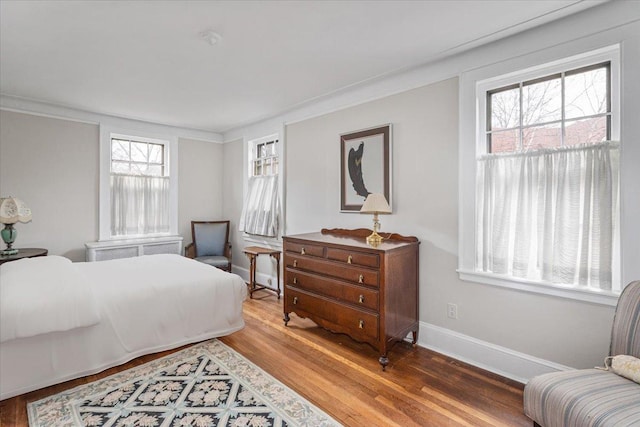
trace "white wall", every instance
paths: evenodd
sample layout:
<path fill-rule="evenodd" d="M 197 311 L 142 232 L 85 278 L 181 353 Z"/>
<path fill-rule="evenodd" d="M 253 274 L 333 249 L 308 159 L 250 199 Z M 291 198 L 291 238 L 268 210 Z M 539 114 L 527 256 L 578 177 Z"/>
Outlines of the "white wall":
<path fill-rule="evenodd" d="M 420 297 L 421 343 L 517 379 L 525 380 L 534 374 L 567 366 L 582 368 L 600 365 L 607 352 L 613 307 L 460 281 L 458 277 L 458 160 L 459 94 L 456 76 L 504 60 L 517 61 L 521 56 L 541 54 L 541 60 L 550 56 L 546 53 L 573 55 L 577 47 L 586 51 L 617 42 L 623 42 L 622 70 L 622 95 L 626 100 L 622 126 L 628 145 L 623 150 L 625 169 L 621 175 L 629 183 L 638 177 L 638 170 L 628 166 L 640 164 L 640 122 L 634 119 L 639 113 L 640 87 L 637 77 L 640 62 L 640 10 L 631 2 L 614 2 L 486 46 L 379 81 L 349 89 L 269 120 L 226 133 L 225 140 L 250 139 L 268 134 L 285 124 L 286 178 L 286 203 L 285 234 L 317 230 L 323 227 L 369 227 L 371 218 L 355 214 L 339 214 L 339 134 L 391 122 L 393 126 L 393 214 L 381 217 L 382 229 L 418 236 L 421 241 L 420 272 Z M 628 185 L 622 192 L 622 214 L 628 236 L 625 257 L 629 278 L 639 275 L 638 263 L 630 262 L 639 241 L 640 199 L 636 190 Z M 458 320 L 446 318 L 447 302 L 458 303 Z M 234 163 L 225 160 L 225 165 L 245 165 L 240 149 L 234 148 Z M 225 212 L 234 209 L 225 204 Z"/>
<path fill-rule="evenodd" d="M 224 153 L 223 157 L 224 161 L 223 194 L 224 217 L 231 221 L 230 239 L 232 246 L 232 251 L 233 265 L 235 270 L 242 269 L 247 270 L 249 267 L 248 259 L 241 250 L 247 246 L 242 238 L 242 232 L 238 232 L 238 223 L 241 213 L 243 201 L 243 180 L 246 175 L 246 170 L 242 164 L 244 156 L 243 145 L 243 140 L 238 140 L 224 144 Z M 239 273 L 245 275 L 244 271 Z"/>
<path fill-rule="evenodd" d="M 85 242 L 98 240 L 99 184 L 99 125 L 95 124 L 31 114 L 0 110 L 0 193 L 2 197 L 13 195 L 24 200 L 33 212 L 33 222 L 26 224 L 17 224 L 18 236 L 15 247 L 45 247 L 53 255 L 63 255 L 74 261 L 85 261 Z M 221 219 L 223 210 L 223 148 L 221 144 L 186 138 L 179 138 L 178 148 L 179 174 L 178 227 L 186 245 L 191 241 L 190 223 L 191 219 Z M 155 132 L 168 130 L 156 125 L 149 125 Z M 136 122 L 136 128 L 144 132 L 144 125 Z M 121 120 L 123 126 L 131 123 Z"/>
<path fill-rule="evenodd" d="M 46 247 L 50 254 L 63 255 L 75 261 L 85 261 L 84 242 L 96 240 L 98 232 L 98 204 L 99 130 L 97 125 L 55 119 L 7 111 L 0 111 L 0 195 L 4 197 L 12 195 L 21 199 L 32 209 L 33 219 L 31 223 L 15 225 L 18 235 L 15 247 Z"/>
<path fill-rule="evenodd" d="M 221 144 L 184 138 L 180 138 L 178 144 L 179 157 L 178 220 L 179 232 L 182 237 L 185 246 L 192 241 L 190 224 L 192 220 L 222 220 L 223 206 L 223 148 Z"/>

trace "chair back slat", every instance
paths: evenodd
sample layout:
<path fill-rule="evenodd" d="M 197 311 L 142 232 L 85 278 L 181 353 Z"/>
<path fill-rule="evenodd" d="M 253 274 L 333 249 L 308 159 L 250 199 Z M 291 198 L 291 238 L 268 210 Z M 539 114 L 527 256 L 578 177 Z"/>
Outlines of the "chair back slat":
<path fill-rule="evenodd" d="M 620 295 L 616 309 L 613 325 L 610 352 L 610 356 L 621 355 L 629 355 L 640 358 L 640 281 L 635 281 L 627 285 Z"/>

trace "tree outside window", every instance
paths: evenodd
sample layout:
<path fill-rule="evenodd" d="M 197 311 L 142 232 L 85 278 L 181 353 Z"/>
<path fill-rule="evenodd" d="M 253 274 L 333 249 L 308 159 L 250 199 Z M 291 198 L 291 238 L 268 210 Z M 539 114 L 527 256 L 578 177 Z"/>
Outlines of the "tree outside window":
<path fill-rule="evenodd" d="M 611 131 L 610 127 L 611 107 L 609 82 L 610 65 L 609 62 L 564 72 L 492 90 L 487 93 L 487 152 L 492 153 L 518 152 L 583 144 L 598 143 L 610 139 Z"/>

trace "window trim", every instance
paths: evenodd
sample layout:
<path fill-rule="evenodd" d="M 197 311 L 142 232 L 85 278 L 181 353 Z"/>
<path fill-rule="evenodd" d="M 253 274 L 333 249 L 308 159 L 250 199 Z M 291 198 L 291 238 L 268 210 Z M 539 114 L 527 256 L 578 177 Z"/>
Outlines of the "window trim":
<path fill-rule="evenodd" d="M 178 235 L 178 143 L 176 136 L 161 135 L 151 132 L 118 128 L 101 124 L 100 129 L 99 174 L 99 241 L 130 240 L 145 238 L 165 237 Z M 160 143 L 164 145 L 164 160 L 165 164 L 163 176 L 169 177 L 170 195 L 170 204 L 169 221 L 170 229 L 168 233 L 158 233 L 141 235 L 111 236 L 111 207 L 110 186 L 111 164 L 111 138 L 132 140 L 151 143 Z"/>
<path fill-rule="evenodd" d="M 508 288 L 514 290 L 570 299 L 609 306 L 615 306 L 619 293 L 594 290 L 542 282 L 522 280 L 512 277 L 476 271 L 475 266 L 476 231 L 475 227 L 476 181 L 477 156 L 487 152 L 486 121 L 487 104 L 486 93 L 490 88 L 498 88 L 569 70 L 577 69 L 589 65 L 610 62 L 611 140 L 620 140 L 620 107 L 622 95 L 620 89 L 620 45 L 616 44 L 592 51 L 571 56 L 567 54 L 561 59 L 551 60 L 540 65 L 541 59 L 550 56 L 539 53 L 508 60 L 464 73 L 460 76 L 459 191 L 459 258 L 457 271 L 461 280 Z M 623 288 L 626 283 L 621 283 L 622 267 L 620 229 L 623 223 L 619 220 L 616 238 L 618 243 L 614 248 L 614 257 L 616 261 L 613 280 Z M 618 212 L 622 221 L 622 206 Z M 514 71 L 505 73 L 509 69 Z"/>

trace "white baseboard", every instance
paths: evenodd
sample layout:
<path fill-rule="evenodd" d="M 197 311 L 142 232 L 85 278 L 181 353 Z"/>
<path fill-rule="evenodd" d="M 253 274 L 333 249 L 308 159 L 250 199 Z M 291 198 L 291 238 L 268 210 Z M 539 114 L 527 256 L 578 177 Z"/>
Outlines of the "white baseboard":
<path fill-rule="evenodd" d="M 420 322 L 418 345 L 500 375 L 522 383 L 527 383 L 529 379 L 544 373 L 568 370 L 572 368 L 493 344 L 447 329 L 424 322 Z"/>
<path fill-rule="evenodd" d="M 268 286 L 276 287 L 276 282 L 277 278 L 274 276 L 272 276 L 256 271 L 256 279 L 257 283 L 264 284 L 269 284 L 270 280 L 272 284 Z M 240 276 L 247 282 L 249 281 L 249 270 L 245 268 L 232 265 L 232 272 Z M 282 283 L 280 292 L 282 293 Z"/>
<path fill-rule="evenodd" d="M 513 380 L 524 384 L 533 377 L 544 373 L 568 370 L 572 368 L 487 342 L 444 328 L 424 322 L 420 322 L 418 345 Z M 248 282 L 249 274 L 249 269 L 233 266 L 232 271 Z M 268 278 L 275 284 L 276 278 L 262 273 L 256 272 L 258 283 L 268 283 Z"/>

